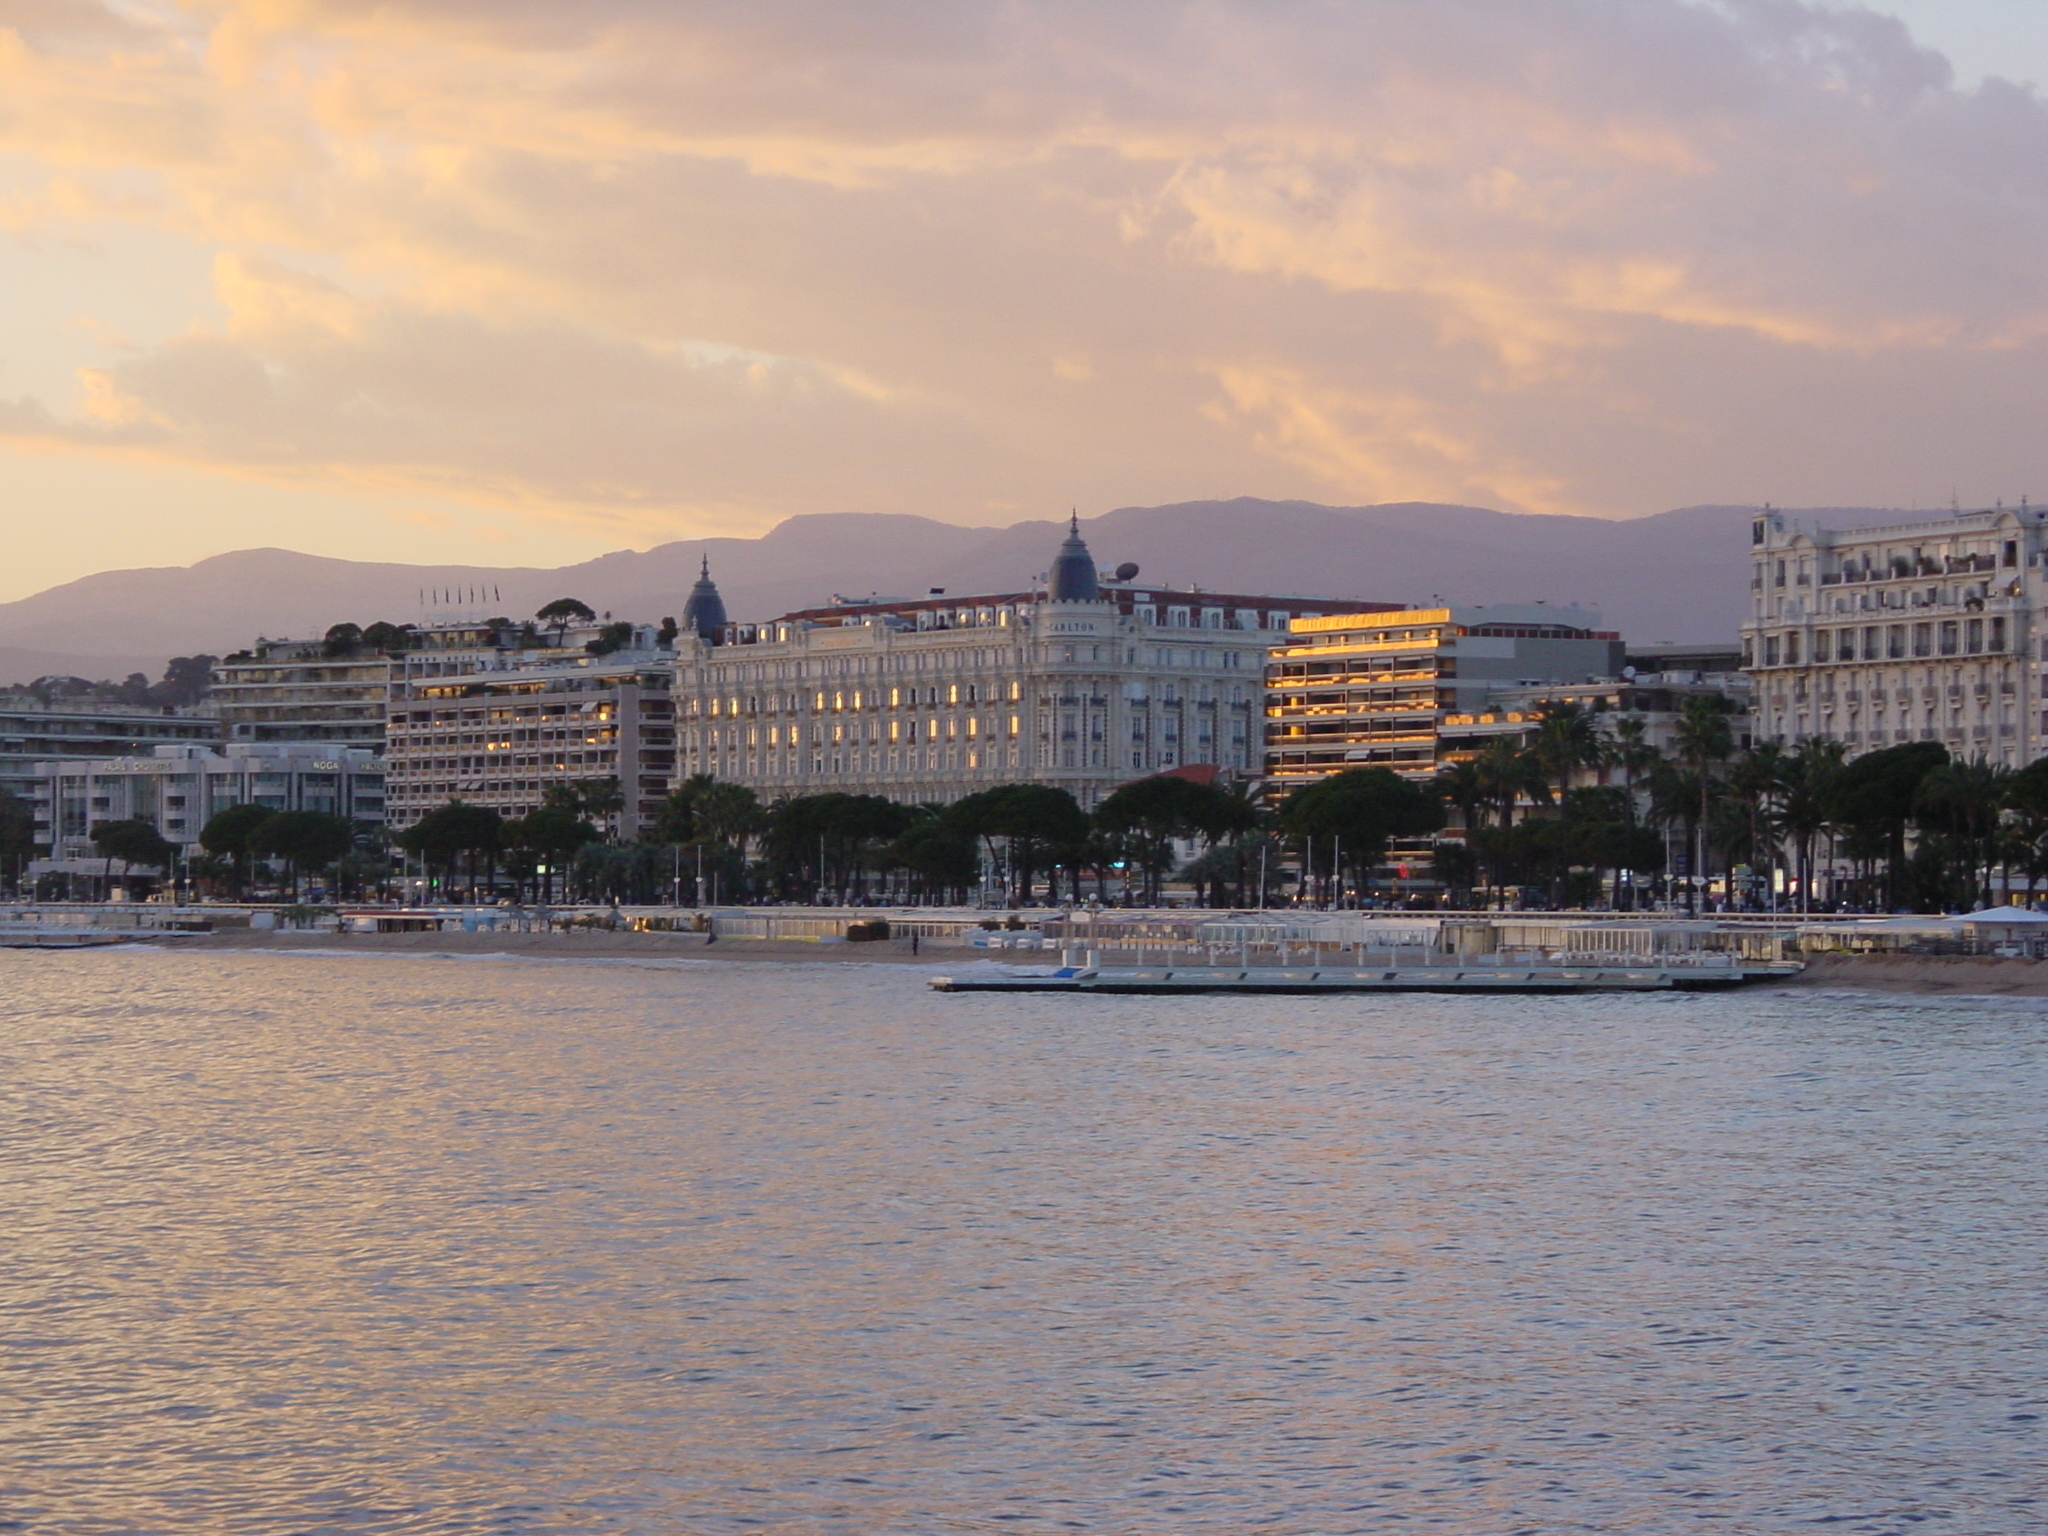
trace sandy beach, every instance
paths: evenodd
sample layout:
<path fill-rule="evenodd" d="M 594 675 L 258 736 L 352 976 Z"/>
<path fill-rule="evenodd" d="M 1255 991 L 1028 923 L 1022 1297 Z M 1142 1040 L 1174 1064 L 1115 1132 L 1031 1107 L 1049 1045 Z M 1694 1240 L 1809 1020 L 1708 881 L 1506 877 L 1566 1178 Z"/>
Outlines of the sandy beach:
<path fill-rule="evenodd" d="M 179 949 L 286 952 L 301 950 L 466 955 L 506 954 L 549 959 L 669 959 L 835 963 L 960 964 L 982 957 L 979 951 L 921 943 L 915 955 L 909 937 L 859 943 L 723 938 L 711 944 L 704 935 L 689 933 L 583 930 L 552 932 L 430 932 L 414 933 L 258 932 L 242 928 L 170 939 Z"/>
<path fill-rule="evenodd" d="M 1775 986 L 1836 989 L 1851 988 L 1930 995 L 1943 994 L 2048 997 L 2048 962 L 1986 956 L 1822 955 L 1812 957 L 1804 971 Z"/>
<path fill-rule="evenodd" d="M 180 949 L 249 952 L 344 952 L 466 956 L 506 955 L 555 960 L 600 959 L 958 966 L 994 959 L 1029 962 L 1038 956 L 999 954 L 924 941 L 914 955 L 909 937 L 861 943 L 725 938 L 710 944 L 702 934 L 605 930 L 405 933 L 266 932 L 230 929 L 165 940 Z M 2048 961 L 1975 956 L 1844 955 L 1813 956 L 1803 972 L 1765 986 L 1813 989 L 1860 989 L 1928 995 L 2048 996 Z"/>

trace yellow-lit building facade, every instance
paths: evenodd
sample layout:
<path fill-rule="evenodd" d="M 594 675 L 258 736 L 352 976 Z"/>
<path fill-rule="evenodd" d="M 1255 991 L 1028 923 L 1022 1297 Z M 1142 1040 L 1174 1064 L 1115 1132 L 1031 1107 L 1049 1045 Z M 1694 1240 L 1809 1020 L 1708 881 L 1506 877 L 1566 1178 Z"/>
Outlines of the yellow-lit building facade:
<path fill-rule="evenodd" d="M 1481 711 L 1491 691 L 1515 684 L 1588 682 L 1618 675 L 1626 662 L 1620 636 L 1600 628 L 1600 614 L 1576 606 L 1534 605 L 1451 606 L 1301 618 L 1291 621 L 1287 642 L 1268 653 L 1265 684 L 1265 757 L 1267 777 L 1278 791 L 1355 767 L 1385 767 L 1414 778 L 1432 776 L 1449 754 L 1442 727 L 1447 718 Z"/>

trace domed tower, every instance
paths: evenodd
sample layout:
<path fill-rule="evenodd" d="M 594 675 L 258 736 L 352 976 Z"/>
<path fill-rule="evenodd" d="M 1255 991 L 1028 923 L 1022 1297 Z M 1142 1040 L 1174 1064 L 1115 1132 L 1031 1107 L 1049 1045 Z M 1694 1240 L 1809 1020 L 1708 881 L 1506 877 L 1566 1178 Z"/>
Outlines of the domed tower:
<path fill-rule="evenodd" d="M 728 620 L 720 592 L 708 572 L 708 553 L 703 559 L 700 577 L 693 587 L 683 610 L 681 628 L 683 632 L 695 635 L 707 645 L 717 645 Z"/>
<path fill-rule="evenodd" d="M 1098 575 L 1092 556 L 1078 531 L 1078 515 L 1076 511 L 1071 518 L 1069 535 L 1062 543 L 1052 565 L 1048 586 L 1048 599 L 1057 602 L 1093 602 L 1100 598 Z"/>

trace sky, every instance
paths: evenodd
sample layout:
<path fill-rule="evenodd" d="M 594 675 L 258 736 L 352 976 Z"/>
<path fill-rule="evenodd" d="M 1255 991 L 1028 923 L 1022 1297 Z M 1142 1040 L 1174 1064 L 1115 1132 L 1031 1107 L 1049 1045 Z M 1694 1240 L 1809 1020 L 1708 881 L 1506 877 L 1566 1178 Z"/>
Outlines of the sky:
<path fill-rule="evenodd" d="M 236 547 L 277 546 L 361 559 L 548 565 L 830 511 L 911 512 L 969 525 L 1237 494 L 1352 504 L 1417 499 L 1618 519 L 1701 502 L 1926 506 L 2046 496 L 2040 379 L 2048 341 L 2048 7 L 2037 0 L 1896 0 L 1884 6 L 1757 0 L 763 0 L 0 0 L 0 601 L 108 567 L 179 564 Z"/>

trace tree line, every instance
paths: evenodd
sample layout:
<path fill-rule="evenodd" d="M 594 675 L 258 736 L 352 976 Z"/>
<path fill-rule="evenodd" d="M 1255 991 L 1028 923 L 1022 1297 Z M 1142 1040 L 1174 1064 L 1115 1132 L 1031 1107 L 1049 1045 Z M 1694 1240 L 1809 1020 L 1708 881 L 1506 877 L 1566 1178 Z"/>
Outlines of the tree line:
<path fill-rule="evenodd" d="M 1738 746 L 1725 698 L 1703 694 L 1687 700 L 1665 751 L 1650 744 L 1641 718 L 1620 716 L 1604 731 L 1600 717 L 1568 703 L 1545 707 L 1522 739 L 1501 738 L 1439 774 L 1435 787 L 1465 828 L 1461 845 L 1439 844 L 1435 858 L 1440 879 L 1474 903 L 1503 899 L 1507 890 L 1557 906 L 1628 906 L 1633 899 L 1683 897 L 1691 905 L 1718 879 L 1722 904 L 1739 908 L 1941 911 L 1983 905 L 2022 879 L 2029 899 L 2048 872 L 2048 758 L 2018 770 L 1953 756 L 1937 741 L 1908 742 L 1849 758 L 1843 743 L 1822 739 Z M 1676 852 L 1680 868 L 1666 870 L 1666 848 Z"/>
<path fill-rule="evenodd" d="M 630 844 L 606 831 L 625 803 L 616 779 L 552 787 L 537 808 L 516 818 L 453 799 L 395 836 L 318 813 L 233 806 L 206 823 L 191 873 L 207 888 L 239 896 L 274 871 L 274 889 L 296 895 L 308 880 L 332 892 L 390 891 L 404 854 L 441 898 L 656 902 L 867 901 L 954 903 L 974 898 L 1157 901 L 1175 876 L 1212 906 L 1268 905 L 1283 899 L 1365 904 L 1389 893 L 1387 874 L 1429 876 L 1446 904 L 1620 907 L 1681 899 L 1694 904 L 1718 876 L 1718 900 L 1745 907 L 1947 910 L 1991 903 L 1999 892 L 2048 882 L 2048 757 L 2018 771 L 1952 757 L 1938 742 L 1910 742 L 1849 759 L 1838 742 L 1738 746 L 1726 701 L 1704 694 L 1689 700 L 1661 751 L 1638 716 L 1603 717 L 1569 703 L 1544 707 L 1520 737 L 1501 737 L 1422 782 L 1376 767 L 1339 772 L 1276 798 L 1254 784 L 1219 785 L 1166 774 L 1125 784 L 1088 812 L 1057 786 L 1000 784 L 945 804 L 907 804 L 837 791 L 764 803 L 749 788 L 700 774 L 679 785 Z M 96 826 L 92 840 L 112 868 L 169 867 L 171 846 L 146 822 Z M 26 806 L 0 804 L 0 858 L 25 859 L 31 834 Z"/>
<path fill-rule="evenodd" d="M 171 658 L 160 680 L 153 682 L 143 672 L 135 672 L 118 682 L 106 679 L 92 680 L 70 674 L 47 674 L 16 688 L 44 705 L 70 703 L 79 705 L 116 704 L 133 707 L 170 709 L 190 706 L 204 701 L 210 692 L 213 669 L 220 659 L 208 654 Z"/>
<path fill-rule="evenodd" d="M 478 894 L 509 888 L 524 897 L 634 900 L 958 903 L 985 892 L 1012 900 L 1160 900 L 1165 881 L 1178 872 L 1217 905 L 1267 899 L 1281 886 L 1288 847 L 1307 848 L 1312 879 L 1327 896 L 1348 878 L 1368 883 L 1393 839 L 1424 836 L 1443 825 L 1443 808 L 1431 792 L 1384 769 L 1364 769 L 1308 787 L 1269 815 L 1254 785 L 1220 786 L 1166 774 L 1125 784 L 1089 813 L 1064 789 L 1032 783 L 1003 783 L 944 804 L 905 804 L 872 795 L 830 792 L 765 803 L 747 787 L 698 774 L 664 800 L 637 845 L 606 844 L 573 790 L 558 787 L 536 812 L 512 819 L 455 799 L 398 836 L 440 890 Z M 1179 852 L 1190 843 L 1200 852 L 1184 867 Z"/>

